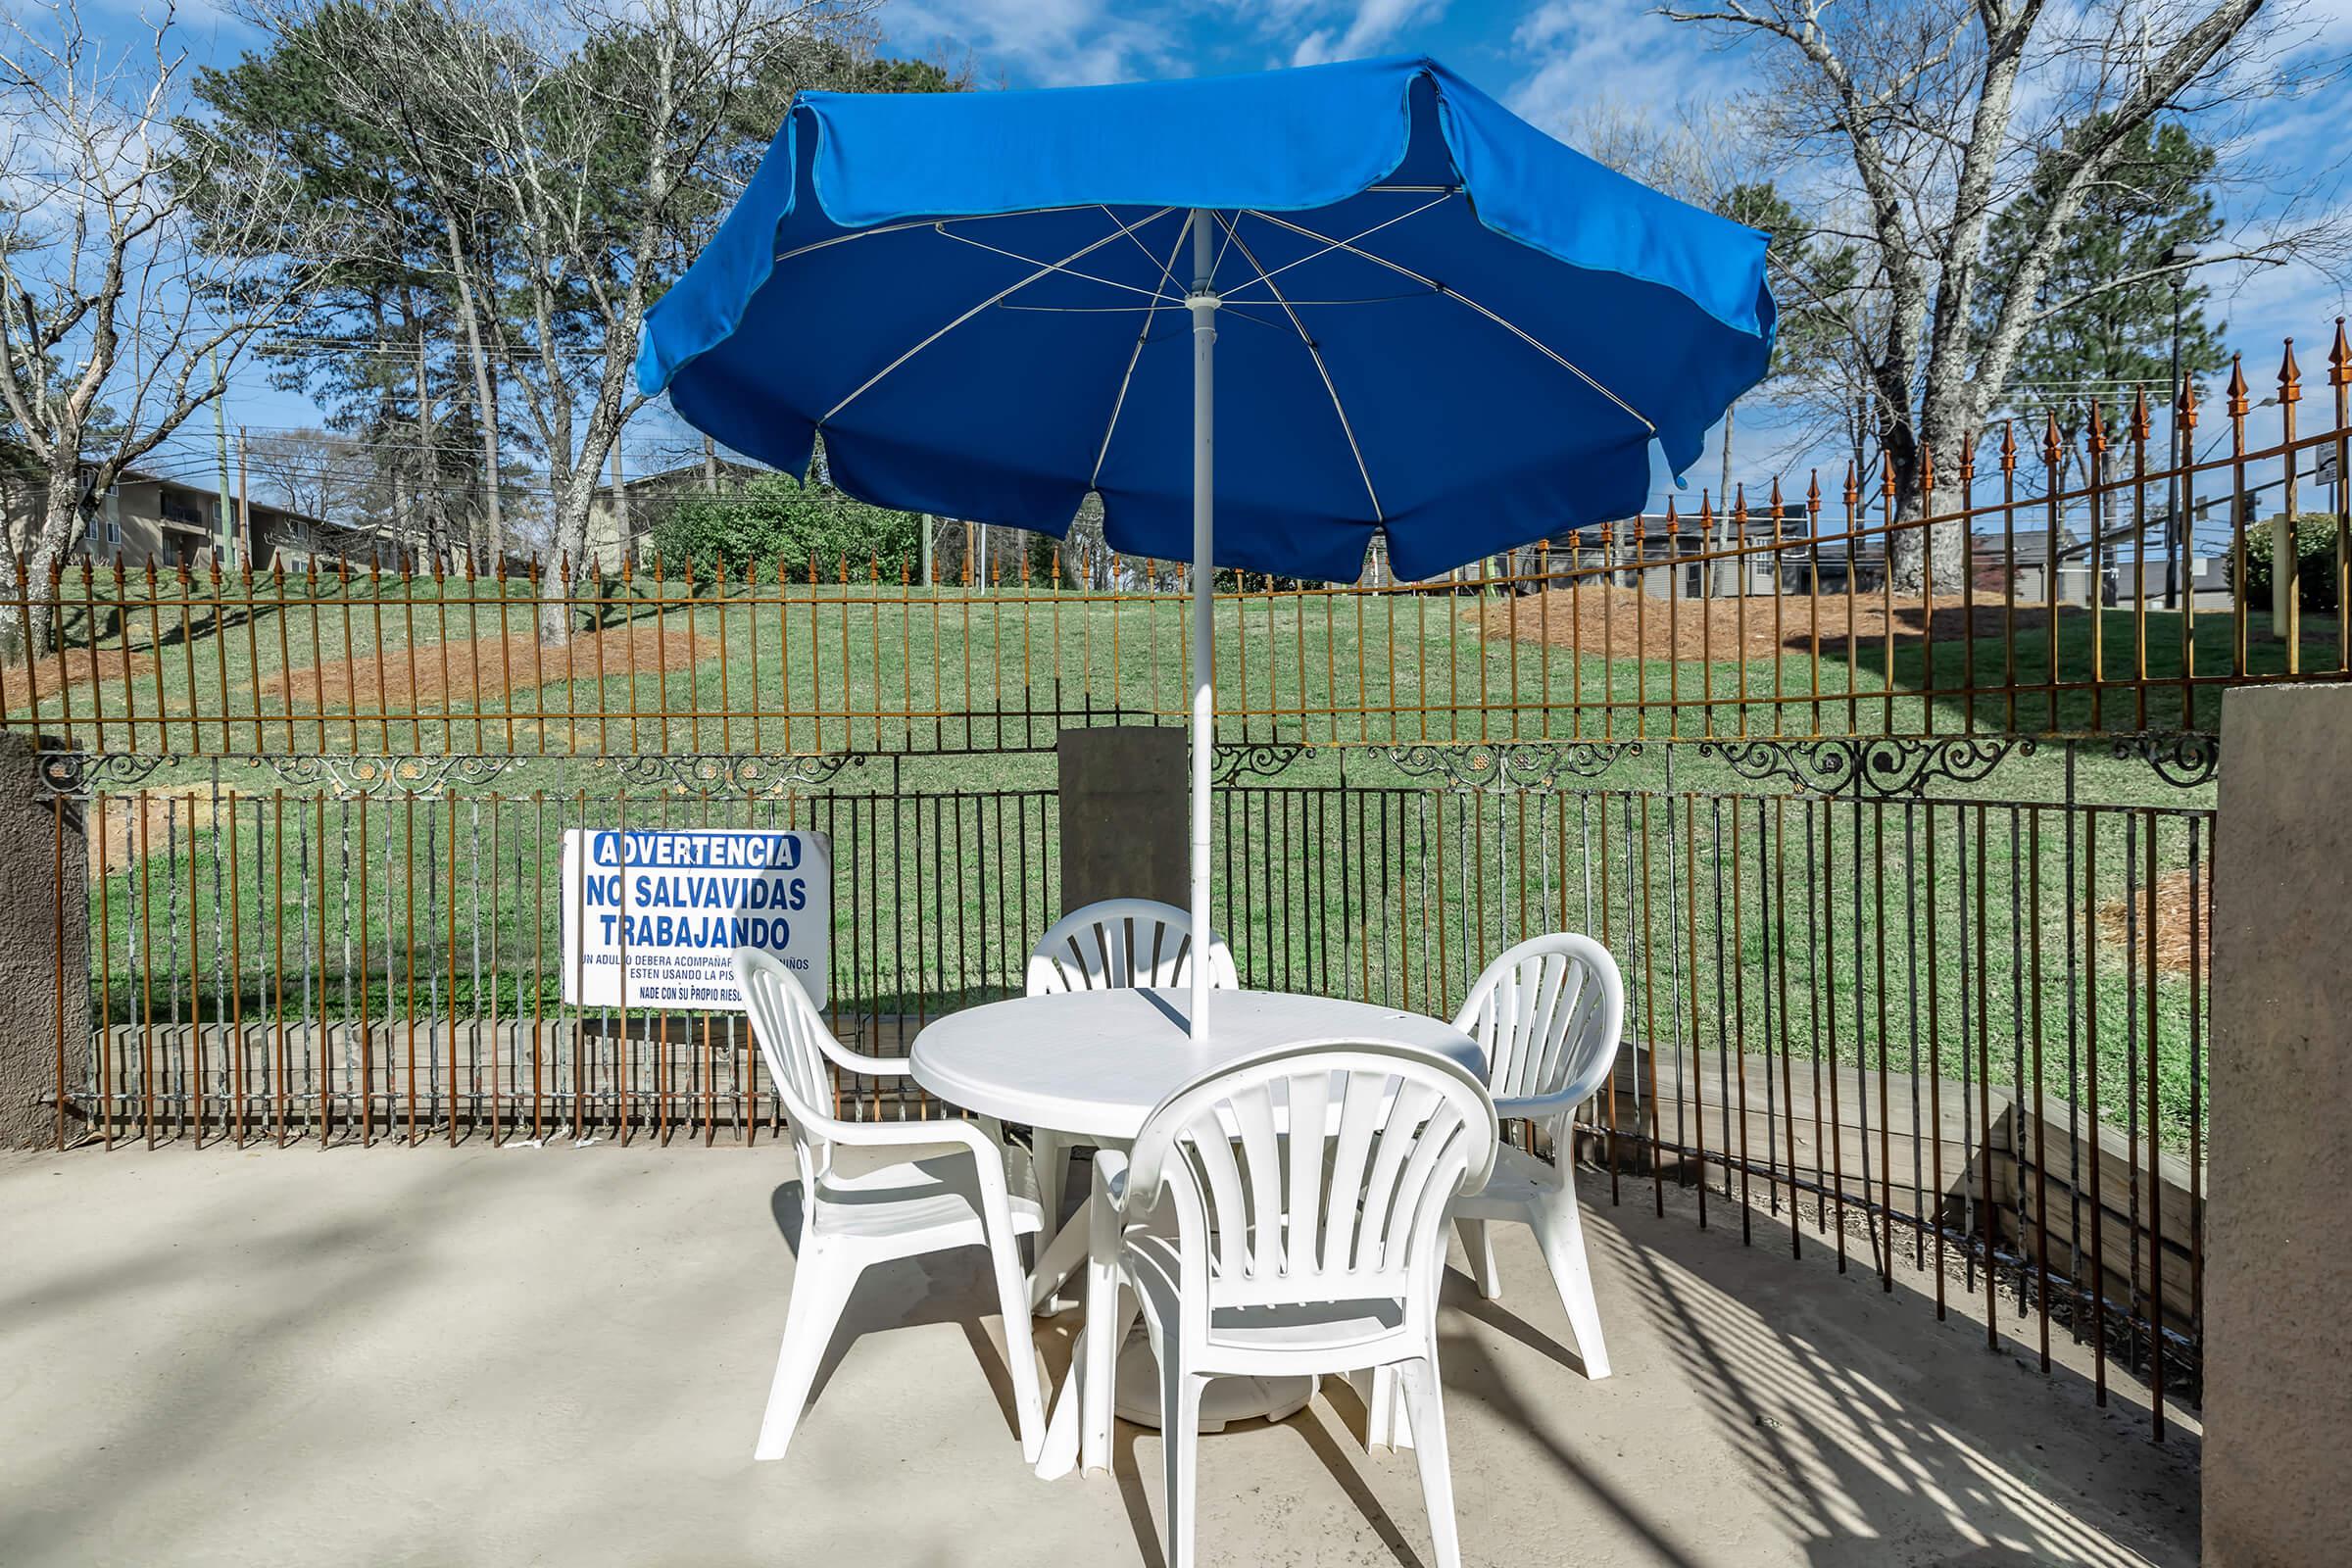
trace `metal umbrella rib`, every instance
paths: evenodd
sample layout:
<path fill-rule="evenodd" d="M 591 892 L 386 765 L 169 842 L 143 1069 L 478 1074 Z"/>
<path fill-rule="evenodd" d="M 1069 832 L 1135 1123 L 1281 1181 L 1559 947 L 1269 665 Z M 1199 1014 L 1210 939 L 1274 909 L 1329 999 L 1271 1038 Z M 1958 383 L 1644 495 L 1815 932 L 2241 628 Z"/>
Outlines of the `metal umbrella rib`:
<path fill-rule="evenodd" d="M 1332 248 L 1359 258 L 1416 281 L 1442 297 L 1451 299 L 1508 332 L 1579 379 L 1641 423 L 1648 434 L 1657 434 L 1656 424 L 1608 387 L 1531 333 L 1487 307 L 1408 267 L 1348 242 L 1336 240 L 1280 216 L 1250 209 L 1249 215 Z"/>
<path fill-rule="evenodd" d="M 1385 514 L 1354 430 L 1320 349 L 1292 305 L 1259 263 L 1248 244 L 1239 234 L 1237 224 L 1227 223 L 1233 243 L 1257 274 L 1256 281 L 1264 283 L 1291 322 L 1313 363 L 1331 403 L 1364 486 L 1376 521 L 1385 521 Z"/>
<path fill-rule="evenodd" d="M 1093 241 L 1053 264 L 1043 264 L 1023 278 L 967 309 L 894 359 L 830 408 L 815 422 L 820 428 L 860 396 L 946 335 L 1022 289 L 1066 269 L 1068 265 L 1113 242 L 1135 225 L 1121 224 L 1117 229 Z M 1141 221 L 1149 222 L 1172 210 L 1162 208 Z"/>

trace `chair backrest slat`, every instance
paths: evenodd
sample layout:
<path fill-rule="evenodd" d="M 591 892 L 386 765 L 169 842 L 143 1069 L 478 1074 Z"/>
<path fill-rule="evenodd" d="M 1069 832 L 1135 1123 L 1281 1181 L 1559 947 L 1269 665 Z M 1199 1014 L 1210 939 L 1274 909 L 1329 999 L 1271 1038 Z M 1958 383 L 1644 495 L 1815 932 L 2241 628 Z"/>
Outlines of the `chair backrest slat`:
<path fill-rule="evenodd" d="M 1446 1204 L 1456 1192 L 1482 1187 L 1494 1160 L 1495 1125 L 1492 1101 L 1467 1069 L 1436 1054 L 1388 1044 L 1313 1043 L 1273 1049 L 1210 1074 L 1174 1094 L 1152 1112 L 1134 1145 L 1130 1180 L 1137 1194 L 1174 1198 L 1176 1225 L 1188 1256 L 1205 1258 L 1199 1300 L 1188 1282 L 1184 1310 L 1198 1329 L 1220 1307 L 1392 1298 L 1416 1316 L 1434 1310 Z"/>
<path fill-rule="evenodd" d="M 1189 984 L 1192 938 L 1189 913 L 1179 907 L 1153 900 L 1116 899 L 1094 903 L 1066 914 L 1051 926 L 1031 953 L 1024 977 L 1028 995 L 1140 987 L 1179 987 Z M 1219 940 L 1210 944 L 1210 984 L 1224 989 L 1238 987 L 1238 975 L 1229 949 Z"/>
<path fill-rule="evenodd" d="M 1455 1021 L 1484 1048 L 1490 1064 L 1489 1087 L 1497 1099 L 1528 1099 L 1571 1093 L 1580 1101 L 1599 1089 L 1614 1059 L 1623 1028 L 1623 981 L 1614 959 L 1599 943 L 1576 933 L 1552 933 L 1524 941 L 1497 956 L 1479 977 Z"/>

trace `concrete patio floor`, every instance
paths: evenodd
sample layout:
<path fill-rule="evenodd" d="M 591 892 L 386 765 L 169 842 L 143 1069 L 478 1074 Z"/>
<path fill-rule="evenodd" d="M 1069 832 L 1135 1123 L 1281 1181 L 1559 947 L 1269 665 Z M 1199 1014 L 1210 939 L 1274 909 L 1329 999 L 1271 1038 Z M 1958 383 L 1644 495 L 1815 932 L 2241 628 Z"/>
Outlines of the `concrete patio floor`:
<path fill-rule="evenodd" d="M 1158 1564 L 1157 1436 L 1121 1427 L 1115 1474 L 1041 1484 L 1019 1462 L 992 1299 L 976 1252 L 870 1274 L 791 1453 L 780 1465 L 750 1461 L 793 1266 L 780 1222 L 798 1199 L 786 1147 L 750 1150 L 564 1149 L 134 1152 L 0 1156 L 0 1563 L 842 1564 Z M 2092 1408 L 2086 1378 L 2063 1369 L 2051 1389 L 2015 1354 L 1986 1352 L 1980 1321 L 1935 1322 L 1926 1280 L 1838 1274 L 1821 1248 L 1791 1262 L 1785 1231 L 1758 1216 L 1754 1248 L 1740 1245 L 1738 1210 L 1718 1200 L 1702 1233 L 1682 1194 L 1656 1218 L 1643 1183 L 1616 1209 L 1588 1174 L 1594 1260 L 1616 1377 L 1588 1384 L 1527 1232 L 1499 1231 L 1505 1300 L 1481 1304 L 1458 1270 L 1447 1281 L 1444 1363 L 1465 1561 L 1475 1564 L 1946 1564 L 2194 1562 L 2197 1537 L 2195 1437 L 2151 1446 L 2142 1411 Z M 1354 1435 L 1361 1411 L 1342 1390 L 1283 1424 L 1249 1423 L 1202 1440 L 1200 1507 L 1203 1563 L 1427 1564 L 1431 1547 L 1410 1453 L 1366 1453 Z M 1072 1315 L 1038 1324 L 1048 1366 L 1065 1362 Z"/>

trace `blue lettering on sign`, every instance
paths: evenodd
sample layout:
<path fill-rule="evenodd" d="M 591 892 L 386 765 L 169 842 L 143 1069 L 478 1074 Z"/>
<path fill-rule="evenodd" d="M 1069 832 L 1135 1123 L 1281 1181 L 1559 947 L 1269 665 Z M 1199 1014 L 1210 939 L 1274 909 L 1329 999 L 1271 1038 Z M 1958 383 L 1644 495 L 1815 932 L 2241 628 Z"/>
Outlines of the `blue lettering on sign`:
<path fill-rule="evenodd" d="M 600 831 L 591 838 L 591 860 L 597 866 L 788 871 L 799 867 L 804 850 L 799 835 L 786 833 L 708 833 L 663 830 L 660 831 Z"/>
<path fill-rule="evenodd" d="M 620 947 L 722 950 L 743 947 L 781 949 L 789 945 L 791 928 L 788 919 L 749 916 L 683 916 L 667 914 L 628 915 L 606 914 L 598 916 L 604 943 Z"/>

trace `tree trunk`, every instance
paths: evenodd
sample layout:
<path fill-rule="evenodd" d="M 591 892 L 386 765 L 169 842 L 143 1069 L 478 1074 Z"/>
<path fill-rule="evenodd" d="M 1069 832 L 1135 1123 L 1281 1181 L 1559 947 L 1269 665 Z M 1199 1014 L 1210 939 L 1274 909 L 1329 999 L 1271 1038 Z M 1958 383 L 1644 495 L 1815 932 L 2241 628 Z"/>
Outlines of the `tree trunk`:
<path fill-rule="evenodd" d="M 575 597 L 572 581 L 567 580 L 563 561 L 551 562 L 540 577 L 540 598 L 537 613 L 537 634 L 539 642 L 545 647 L 560 647 L 569 643 L 575 623 L 575 607 L 569 601 Z"/>
<path fill-rule="evenodd" d="M 468 270 L 454 220 L 445 213 L 444 220 L 474 383 L 482 454 L 487 554 L 492 571 L 503 559 L 505 551 L 499 423 L 500 416 L 496 385 L 482 348 L 479 318 Z"/>
<path fill-rule="evenodd" d="M 1948 398 L 1925 410 L 1920 435 L 1901 425 L 1884 431 L 1884 452 L 1896 485 L 1896 520 L 1905 524 L 1925 516 L 1939 519 L 1922 527 L 1908 527 L 1887 537 L 1887 567 L 1895 591 L 1914 595 L 1931 586 L 1937 596 L 1958 593 L 1968 557 L 1967 499 L 1952 479 L 1958 471 L 1958 455 L 1973 430 L 1973 412 L 1958 398 Z M 1934 489 L 1923 494 L 1923 473 L 1929 454 L 1936 455 Z"/>
<path fill-rule="evenodd" d="M 83 516 L 75 481 L 58 482 L 53 474 L 28 549 L 21 554 L 11 551 L 0 570 L 0 586 L 5 592 L 5 602 L 0 604 L 0 652 L 13 667 L 21 667 L 28 657 L 36 659 L 57 652 L 56 610 L 47 590 L 51 572 L 62 558 Z M 18 570 L 20 559 L 24 569 L 21 579 Z"/>
<path fill-rule="evenodd" d="M 577 462 L 558 465 L 551 469 L 552 508 L 551 558 L 543 577 L 537 633 L 542 644 L 553 647 L 567 643 L 575 633 L 590 585 L 598 580 L 601 569 L 588 551 L 588 526 L 597 476 L 603 466 L 606 450 L 593 427 Z"/>

